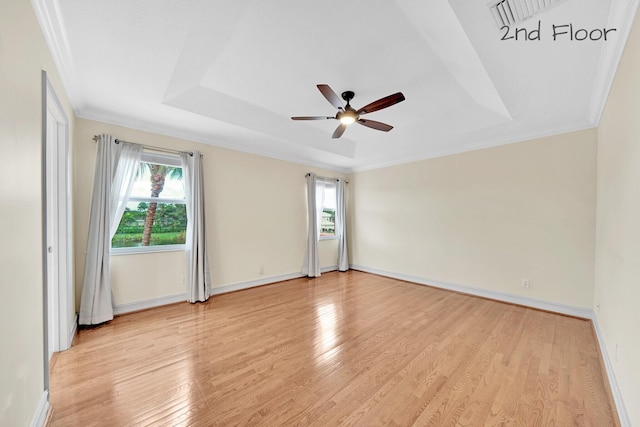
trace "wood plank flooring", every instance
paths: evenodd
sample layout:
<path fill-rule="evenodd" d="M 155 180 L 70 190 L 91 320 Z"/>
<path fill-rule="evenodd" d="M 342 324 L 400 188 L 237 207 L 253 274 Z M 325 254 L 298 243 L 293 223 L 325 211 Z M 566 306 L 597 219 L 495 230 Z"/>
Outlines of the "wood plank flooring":
<path fill-rule="evenodd" d="M 304 278 L 212 297 L 206 304 L 181 303 L 118 317 L 108 324 L 80 331 L 71 349 L 58 355 L 50 380 L 52 409 L 49 426 L 168 426 L 189 425 L 338 426 L 347 425 L 370 426 L 614 426 L 619 424 L 604 377 L 591 322 L 353 271 L 345 273 L 332 272 L 315 279 Z"/>

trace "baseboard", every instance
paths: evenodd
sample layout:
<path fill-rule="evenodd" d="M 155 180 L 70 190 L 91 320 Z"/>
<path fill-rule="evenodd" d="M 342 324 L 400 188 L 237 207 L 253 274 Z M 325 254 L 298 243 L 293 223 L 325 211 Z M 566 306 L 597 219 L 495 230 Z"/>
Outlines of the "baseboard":
<path fill-rule="evenodd" d="M 338 266 L 336 265 L 331 265 L 333 266 L 321 267 L 321 273 L 324 273 L 332 271 L 336 271 L 338 270 Z"/>
<path fill-rule="evenodd" d="M 118 315 L 147 309 L 157 307 L 164 305 L 187 301 L 187 293 L 181 293 L 167 296 L 154 298 L 146 300 L 116 305 L 113 310 L 114 315 Z"/>
<path fill-rule="evenodd" d="M 620 423 L 621 427 L 631 427 L 631 422 L 626 409 L 624 402 L 616 377 L 611 360 L 609 356 L 603 334 L 600 329 L 597 316 L 593 315 L 592 322 L 595 331 L 599 346 L 601 355 L 603 361 L 610 388 Z"/>
<path fill-rule="evenodd" d="M 114 306 L 114 315 L 118 315 L 180 302 L 187 301 L 187 294 L 183 293 L 128 303 L 121 304 Z M 211 295 L 216 295 L 274 283 L 304 277 L 302 273 L 291 273 L 282 275 L 272 276 L 262 278 L 248 281 L 234 283 L 218 287 L 211 288 Z M 321 273 L 324 273 L 337 270 L 337 265 L 321 267 Z"/>
<path fill-rule="evenodd" d="M 211 295 L 216 295 L 250 288 L 293 279 L 303 277 L 302 273 L 292 273 L 283 275 L 271 276 L 248 281 L 234 283 L 211 289 Z"/>
<path fill-rule="evenodd" d="M 407 275 L 399 273 L 386 271 L 359 265 L 350 265 L 352 269 L 396 279 L 410 282 L 463 293 L 504 302 L 525 306 L 542 310 L 588 319 L 592 318 L 592 310 L 588 308 L 577 307 L 573 306 L 505 293 L 477 288 L 414 276 Z"/>
<path fill-rule="evenodd" d="M 49 397 L 49 393 L 45 390 L 42 395 L 38 404 L 38 406 L 30 424 L 31 427 L 44 427 L 49 409 L 50 409 Z"/>
<path fill-rule="evenodd" d="M 298 278 L 305 277 L 302 273 L 291 273 L 277 276 L 271 276 L 259 279 L 231 284 L 219 287 L 211 288 L 211 295 L 216 295 L 265 285 Z M 321 273 L 324 273 L 337 270 L 338 269 L 337 265 L 321 267 Z"/>

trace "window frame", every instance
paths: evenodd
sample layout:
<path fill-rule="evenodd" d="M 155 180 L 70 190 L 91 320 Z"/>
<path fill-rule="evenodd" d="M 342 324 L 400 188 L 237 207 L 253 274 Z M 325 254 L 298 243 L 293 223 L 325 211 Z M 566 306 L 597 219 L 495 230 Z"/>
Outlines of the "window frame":
<path fill-rule="evenodd" d="M 113 256 L 139 254 L 144 254 L 160 252 L 178 252 L 186 250 L 186 244 L 158 245 L 127 247 L 112 247 L 110 242 L 110 254 Z M 163 165 L 183 168 L 182 161 L 180 157 L 176 155 L 152 153 L 143 151 L 140 159 L 140 163 L 162 164 Z M 187 195 L 185 194 L 185 199 L 144 197 L 130 197 L 126 203 L 133 202 L 141 202 L 148 203 L 153 202 L 165 204 L 187 204 Z"/>

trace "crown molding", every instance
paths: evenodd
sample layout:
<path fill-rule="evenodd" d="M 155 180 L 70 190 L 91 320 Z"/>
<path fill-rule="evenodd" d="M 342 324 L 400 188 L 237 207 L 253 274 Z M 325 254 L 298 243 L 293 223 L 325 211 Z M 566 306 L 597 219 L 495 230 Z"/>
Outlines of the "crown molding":
<path fill-rule="evenodd" d="M 83 108 L 85 104 L 81 91 L 77 90 L 73 82 L 77 81 L 76 77 L 77 75 L 68 41 L 67 35 L 64 29 L 63 21 L 57 0 L 31 0 L 31 3 L 49 49 L 51 55 L 56 66 L 66 93 L 69 98 L 75 114 Z"/>
<path fill-rule="evenodd" d="M 601 54 L 598 66 L 595 83 L 590 106 L 590 120 L 594 127 L 598 126 L 606 105 L 609 93 L 616 75 L 617 69 L 633 26 L 634 20 L 640 0 L 613 0 L 612 3 L 607 24 L 607 28 L 617 28 L 619 39 L 617 43 L 613 44 L 604 44 Z"/>
<path fill-rule="evenodd" d="M 273 159 L 285 161 L 301 165 L 320 168 L 344 174 L 350 173 L 351 169 L 347 167 L 342 167 L 327 163 L 321 162 L 308 161 L 297 157 L 284 155 L 270 151 L 266 148 L 262 149 L 250 148 L 235 145 L 231 142 L 226 141 L 221 137 L 208 136 L 179 130 L 172 127 L 128 117 L 124 117 L 97 111 L 87 111 L 86 109 L 75 115 L 80 118 L 128 128 L 141 131 L 153 133 L 199 143 L 207 145 L 231 150 Z"/>
<path fill-rule="evenodd" d="M 503 139 L 483 141 L 461 150 L 449 150 L 421 155 L 411 154 L 389 161 L 378 162 L 362 165 L 347 166 L 343 167 L 328 163 L 305 160 L 293 155 L 289 156 L 272 152 L 267 149 L 260 149 L 237 146 L 222 139 L 179 130 L 172 127 L 140 120 L 129 117 L 124 117 L 98 111 L 87 109 L 75 115 L 80 118 L 177 138 L 217 147 L 284 161 L 307 166 L 321 168 L 345 174 L 349 174 L 384 168 L 463 153 L 542 138 L 590 129 L 595 127 L 587 123 L 574 123 L 570 125 L 515 135 Z"/>
<path fill-rule="evenodd" d="M 439 152 L 422 155 L 409 155 L 398 158 L 391 161 L 373 163 L 366 165 L 352 167 L 348 173 L 355 173 L 395 166 L 421 161 L 438 158 L 485 149 L 497 147 L 514 143 L 525 142 L 536 139 L 548 137 L 586 130 L 595 128 L 591 124 L 585 123 L 575 123 L 570 125 L 539 131 L 534 131 L 495 140 L 486 140 L 460 150 L 444 150 Z"/>

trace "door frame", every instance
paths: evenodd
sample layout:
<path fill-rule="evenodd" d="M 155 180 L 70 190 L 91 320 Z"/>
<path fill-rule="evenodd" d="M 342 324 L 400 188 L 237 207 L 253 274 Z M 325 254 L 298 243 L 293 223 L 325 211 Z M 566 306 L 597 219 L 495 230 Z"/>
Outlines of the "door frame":
<path fill-rule="evenodd" d="M 58 352 L 70 348 L 76 326 L 76 320 L 72 282 L 71 232 L 70 221 L 71 209 L 69 137 L 69 122 L 64 109 L 44 69 L 42 75 L 42 175 L 43 221 L 43 300 L 45 379 L 45 388 L 48 389 L 49 365 L 51 351 Z"/>

